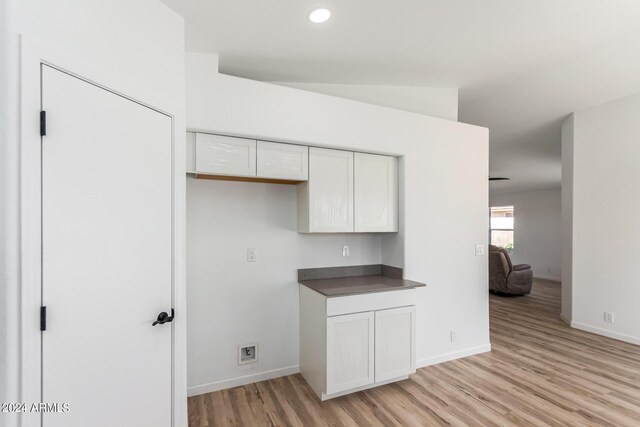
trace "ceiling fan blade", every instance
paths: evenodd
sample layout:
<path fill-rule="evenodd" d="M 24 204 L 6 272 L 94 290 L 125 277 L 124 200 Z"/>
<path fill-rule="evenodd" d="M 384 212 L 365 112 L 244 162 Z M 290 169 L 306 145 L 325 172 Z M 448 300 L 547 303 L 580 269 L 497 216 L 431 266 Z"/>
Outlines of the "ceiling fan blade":
<path fill-rule="evenodd" d="M 504 177 L 489 177 L 489 181 L 508 181 L 512 178 Z"/>

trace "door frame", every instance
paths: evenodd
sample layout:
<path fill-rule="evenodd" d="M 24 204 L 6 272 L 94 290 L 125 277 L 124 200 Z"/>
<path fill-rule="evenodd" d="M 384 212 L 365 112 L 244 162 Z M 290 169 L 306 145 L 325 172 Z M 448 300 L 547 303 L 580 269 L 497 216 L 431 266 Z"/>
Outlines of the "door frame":
<path fill-rule="evenodd" d="M 178 107 L 131 86 L 121 77 L 106 73 L 85 62 L 78 53 L 62 54 L 62 50 L 28 39 L 20 35 L 20 46 L 20 211 L 21 305 L 20 309 L 21 337 L 21 398 L 28 405 L 41 401 L 42 391 L 41 367 L 42 363 L 42 349 L 39 314 L 42 298 L 41 241 L 42 237 L 41 222 L 41 139 L 39 125 L 39 113 L 41 109 L 41 66 L 44 64 L 168 116 L 172 119 L 172 306 L 176 311 L 176 319 L 172 324 L 172 426 L 177 427 L 187 423 L 186 336 L 186 258 L 185 254 L 186 228 L 186 182 L 185 126 L 184 107 Z M 23 427 L 40 426 L 40 414 L 26 412 L 20 420 Z"/>

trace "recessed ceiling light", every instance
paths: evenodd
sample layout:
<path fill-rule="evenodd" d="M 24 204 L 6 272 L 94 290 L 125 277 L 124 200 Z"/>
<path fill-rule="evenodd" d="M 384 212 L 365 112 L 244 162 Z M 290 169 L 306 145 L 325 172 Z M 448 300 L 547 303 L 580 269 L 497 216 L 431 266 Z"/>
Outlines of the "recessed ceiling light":
<path fill-rule="evenodd" d="M 308 17 L 311 22 L 316 23 L 321 23 L 325 22 L 331 17 L 331 13 L 328 9 L 322 8 L 318 8 L 310 12 Z"/>

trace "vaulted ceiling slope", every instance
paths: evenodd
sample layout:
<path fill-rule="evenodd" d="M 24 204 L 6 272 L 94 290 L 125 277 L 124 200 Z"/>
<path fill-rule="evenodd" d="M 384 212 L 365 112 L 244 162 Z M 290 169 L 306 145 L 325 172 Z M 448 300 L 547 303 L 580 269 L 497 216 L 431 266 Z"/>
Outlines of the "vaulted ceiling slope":
<path fill-rule="evenodd" d="M 265 81 L 276 81 L 442 87 L 460 88 L 460 121 L 490 127 L 491 174 L 512 176 L 512 181 L 491 184 L 495 193 L 559 187 L 560 178 L 560 123 L 570 112 L 635 93 L 640 92 L 640 0 L 412 0 L 401 2 L 382 0 L 323 1 L 322 5 L 332 10 L 332 18 L 324 24 L 312 24 L 305 17 L 318 3 L 305 0 L 162 0 L 170 7 L 185 17 L 188 52 L 210 52 L 220 54 L 220 72 Z"/>

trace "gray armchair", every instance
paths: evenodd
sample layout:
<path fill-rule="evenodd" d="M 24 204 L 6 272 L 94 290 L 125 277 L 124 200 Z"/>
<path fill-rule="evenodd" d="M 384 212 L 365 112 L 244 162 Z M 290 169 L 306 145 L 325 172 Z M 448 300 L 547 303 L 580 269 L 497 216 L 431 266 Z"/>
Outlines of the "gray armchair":
<path fill-rule="evenodd" d="M 494 292 L 513 295 L 522 295 L 531 293 L 533 278 L 531 266 L 527 264 L 523 264 L 513 265 L 508 252 L 504 249 L 493 245 L 489 245 L 489 289 Z"/>

